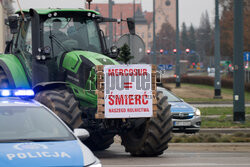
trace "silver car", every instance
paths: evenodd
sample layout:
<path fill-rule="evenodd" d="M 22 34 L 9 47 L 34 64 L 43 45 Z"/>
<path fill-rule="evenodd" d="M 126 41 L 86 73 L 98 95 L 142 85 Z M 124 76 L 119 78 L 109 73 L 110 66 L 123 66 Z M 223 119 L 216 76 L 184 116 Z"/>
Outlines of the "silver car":
<path fill-rule="evenodd" d="M 185 102 L 181 99 L 175 95 L 173 93 L 162 87 L 157 87 L 157 91 L 162 91 L 164 95 L 168 97 L 168 101 L 170 105 L 171 103 L 171 111 L 173 118 L 173 131 L 176 132 L 194 133 L 199 132 L 201 125 L 201 114 L 200 110 L 192 106 Z"/>

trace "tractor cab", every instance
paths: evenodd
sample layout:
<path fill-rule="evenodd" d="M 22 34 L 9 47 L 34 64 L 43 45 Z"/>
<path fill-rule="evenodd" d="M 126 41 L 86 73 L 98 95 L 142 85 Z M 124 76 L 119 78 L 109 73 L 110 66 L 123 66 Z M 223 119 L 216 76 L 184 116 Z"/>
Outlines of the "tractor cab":
<path fill-rule="evenodd" d="M 71 69 L 76 68 L 80 60 L 78 55 L 80 52 L 76 53 L 76 51 L 84 51 L 85 54 L 93 52 L 92 56 L 97 59 L 102 55 L 106 55 L 108 62 L 113 62 L 108 58 L 116 58 L 118 54 L 116 49 L 108 49 L 106 45 L 104 34 L 99 26 L 99 22 L 116 22 L 116 19 L 110 19 L 101 17 L 99 13 L 91 10 L 77 9 L 31 9 L 17 12 L 18 16 L 12 16 L 8 18 L 8 23 L 10 27 L 11 31 L 14 35 L 12 42 L 6 48 L 6 52 L 14 54 L 19 58 L 25 68 L 28 78 L 32 82 L 32 86 L 43 81 L 65 81 L 65 74 L 62 74 L 63 70 L 61 68 L 66 55 L 71 53 L 71 58 L 72 64 Z"/>

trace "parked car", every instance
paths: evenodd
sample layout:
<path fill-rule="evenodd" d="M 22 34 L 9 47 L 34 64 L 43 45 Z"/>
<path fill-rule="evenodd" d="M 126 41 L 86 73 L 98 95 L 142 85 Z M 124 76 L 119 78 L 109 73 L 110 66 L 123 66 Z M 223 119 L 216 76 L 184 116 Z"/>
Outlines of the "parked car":
<path fill-rule="evenodd" d="M 48 108 L 34 100 L 29 99 L 25 96 L 31 96 L 35 93 L 31 90 L 0 90 L 0 165 L 2 167 L 36 167 L 45 166 L 56 167 L 65 166 L 78 167 L 82 166 L 93 167 L 100 167 L 102 166 L 99 160 L 78 138 L 85 139 L 90 135 L 86 129 L 74 129 L 74 133 L 66 124 Z M 22 98 L 9 96 L 18 96 L 22 96 Z"/>
<path fill-rule="evenodd" d="M 170 105 L 171 103 L 171 112 L 173 117 L 172 122 L 173 120 L 173 131 L 176 132 L 194 133 L 199 132 L 201 124 L 201 114 L 200 110 L 192 106 L 185 102 L 181 99 L 175 95 L 173 93 L 162 87 L 157 87 L 157 91 L 162 91 L 164 95 L 168 97 L 168 101 Z"/>

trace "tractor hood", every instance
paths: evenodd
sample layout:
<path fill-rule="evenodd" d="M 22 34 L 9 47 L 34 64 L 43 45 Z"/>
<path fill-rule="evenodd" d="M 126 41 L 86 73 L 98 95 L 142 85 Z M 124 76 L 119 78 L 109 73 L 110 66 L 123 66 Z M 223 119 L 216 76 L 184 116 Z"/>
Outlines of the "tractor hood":
<path fill-rule="evenodd" d="M 120 64 L 116 61 L 104 55 L 93 52 L 87 51 L 73 51 L 66 53 L 63 57 L 62 66 L 67 69 L 71 71 L 76 73 L 78 70 L 81 64 L 85 64 L 88 66 L 103 65 L 116 65 Z"/>

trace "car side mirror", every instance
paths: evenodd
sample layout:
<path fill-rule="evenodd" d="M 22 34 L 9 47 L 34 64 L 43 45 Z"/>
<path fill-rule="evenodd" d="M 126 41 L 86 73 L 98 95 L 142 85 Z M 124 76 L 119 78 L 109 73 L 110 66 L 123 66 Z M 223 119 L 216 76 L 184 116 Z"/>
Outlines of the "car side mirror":
<path fill-rule="evenodd" d="M 127 18 L 127 23 L 130 34 L 135 35 L 135 22 L 133 18 Z"/>
<path fill-rule="evenodd" d="M 18 19 L 19 21 L 18 16 L 9 16 L 7 20 L 6 19 L 6 24 L 9 25 L 11 33 L 12 34 L 16 34 L 18 31 Z"/>
<path fill-rule="evenodd" d="M 85 140 L 90 136 L 89 132 L 85 129 L 77 128 L 78 129 L 74 129 L 74 135 L 76 136 L 83 141 L 84 140 Z"/>

